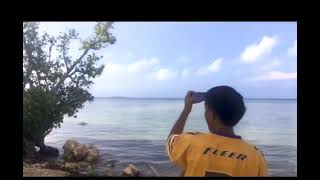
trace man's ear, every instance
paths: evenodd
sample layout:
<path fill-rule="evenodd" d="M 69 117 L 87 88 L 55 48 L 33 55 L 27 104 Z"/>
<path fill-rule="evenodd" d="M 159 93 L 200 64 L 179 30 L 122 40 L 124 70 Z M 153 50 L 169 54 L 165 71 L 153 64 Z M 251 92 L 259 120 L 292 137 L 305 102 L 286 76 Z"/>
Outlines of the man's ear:
<path fill-rule="evenodd" d="M 216 115 L 217 115 L 215 111 L 212 109 L 211 110 L 208 106 L 208 112 L 212 118 L 213 121 L 215 121 L 217 117 Z"/>
<path fill-rule="evenodd" d="M 210 110 L 211 115 L 213 119 L 214 122 L 216 119 L 216 114 L 214 110 Z"/>

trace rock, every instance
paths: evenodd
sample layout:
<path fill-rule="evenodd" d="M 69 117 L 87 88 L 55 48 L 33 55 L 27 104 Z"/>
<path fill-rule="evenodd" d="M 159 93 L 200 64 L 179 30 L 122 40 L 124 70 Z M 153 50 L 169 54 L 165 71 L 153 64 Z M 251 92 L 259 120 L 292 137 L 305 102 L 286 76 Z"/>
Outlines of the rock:
<path fill-rule="evenodd" d="M 98 159 L 99 153 L 97 148 L 91 145 L 90 147 L 89 145 L 89 147 L 87 155 L 85 159 L 85 161 L 90 162 L 96 161 Z"/>
<path fill-rule="evenodd" d="M 61 164 L 59 163 L 64 163 L 64 160 L 63 159 L 59 159 L 54 162 Z"/>
<path fill-rule="evenodd" d="M 64 151 L 63 157 L 65 158 L 63 159 L 70 160 L 72 158 L 73 154 L 73 150 L 74 150 L 76 146 L 77 146 L 81 144 L 76 141 L 72 139 L 68 140 L 67 140 L 63 147 Z"/>
<path fill-rule="evenodd" d="M 77 161 L 80 161 L 87 157 L 89 150 L 87 146 L 85 145 L 81 145 L 81 144 L 77 146 L 76 146 L 73 151 L 73 158 L 71 158 Z"/>
<path fill-rule="evenodd" d="M 93 174 L 93 170 L 91 164 L 88 162 L 84 161 L 80 161 L 78 164 L 80 165 L 80 172 L 78 173 L 85 175 L 89 175 Z"/>
<path fill-rule="evenodd" d="M 74 162 L 66 162 L 63 168 L 63 169 L 72 173 L 76 173 L 82 175 L 92 175 L 93 173 L 93 169 L 91 165 L 88 162 L 82 161 L 78 163 Z"/>
<path fill-rule="evenodd" d="M 62 165 L 66 162 L 62 159 L 58 159 L 58 160 L 52 162 L 58 166 Z"/>
<path fill-rule="evenodd" d="M 63 168 L 64 169 L 68 171 L 76 172 L 80 169 L 80 165 L 76 163 L 72 162 L 69 162 L 65 163 L 65 164 Z"/>
<path fill-rule="evenodd" d="M 36 164 L 32 164 L 31 167 L 34 168 L 41 168 L 39 163 L 34 163 Z"/>
<path fill-rule="evenodd" d="M 88 124 L 84 122 L 80 122 L 79 124 L 78 122 L 78 125 L 82 125 L 83 126 Z"/>
<path fill-rule="evenodd" d="M 36 163 L 32 165 L 31 166 L 31 167 L 36 168 L 45 168 L 49 165 L 48 164 L 47 162 L 43 163 L 42 164 L 40 163 Z"/>
<path fill-rule="evenodd" d="M 23 175 L 24 177 L 37 176 L 51 176 L 55 177 L 58 176 L 60 177 L 68 176 L 72 175 L 68 172 L 59 170 L 53 170 L 40 168 L 28 167 L 23 167 Z"/>
<path fill-rule="evenodd" d="M 107 168 L 105 172 L 102 174 L 105 176 L 113 176 L 113 173 L 111 169 L 109 168 Z"/>
<path fill-rule="evenodd" d="M 50 163 L 46 162 L 41 165 L 43 169 L 44 168 L 46 168 L 50 165 L 48 164 Z"/>
<path fill-rule="evenodd" d="M 49 146 L 42 146 L 44 147 L 40 148 L 39 153 L 46 156 L 50 156 L 55 157 L 59 156 L 59 150 L 56 148 Z"/>
<path fill-rule="evenodd" d="M 139 176 L 140 172 L 139 171 L 134 165 L 130 164 L 122 171 L 122 176 L 131 176 L 131 177 L 135 176 Z"/>
<path fill-rule="evenodd" d="M 29 164 L 24 161 L 23 162 L 23 167 L 30 167 L 30 164 Z"/>
<path fill-rule="evenodd" d="M 85 171 L 87 174 L 88 175 L 93 175 L 93 170 L 91 165 L 87 166 L 87 168 L 85 170 Z"/>
<path fill-rule="evenodd" d="M 90 163 L 85 161 L 81 161 L 77 163 L 82 167 L 86 167 L 90 165 Z"/>
<path fill-rule="evenodd" d="M 93 170 L 91 165 L 89 164 L 86 166 L 81 166 L 79 172 L 77 172 L 81 175 L 93 175 Z"/>
<path fill-rule="evenodd" d="M 49 161 L 48 162 L 46 166 L 46 168 L 51 169 L 63 169 L 64 164 L 63 160 L 59 160 L 61 159 L 57 160 L 53 160 Z"/>
<path fill-rule="evenodd" d="M 39 162 L 35 159 L 33 158 L 27 158 L 23 160 L 28 164 L 33 164 Z"/>
<path fill-rule="evenodd" d="M 64 159 L 67 161 L 77 161 L 75 162 L 81 161 L 85 161 L 91 163 L 97 160 L 99 155 L 99 152 L 97 148 L 92 145 L 85 145 L 81 144 L 76 141 L 71 139 L 72 140 L 68 140 L 63 147 L 64 151 Z"/>

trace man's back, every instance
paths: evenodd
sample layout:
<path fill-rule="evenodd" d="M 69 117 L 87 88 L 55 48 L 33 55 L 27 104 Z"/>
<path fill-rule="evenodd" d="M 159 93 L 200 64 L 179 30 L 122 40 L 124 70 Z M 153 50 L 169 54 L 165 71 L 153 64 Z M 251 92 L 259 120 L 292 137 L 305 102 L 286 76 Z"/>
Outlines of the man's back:
<path fill-rule="evenodd" d="M 167 150 L 170 160 L 184 168 L 184 176 L 267 176 L 267 166 L 262 153 L 254 146 L 247 143 L 238 136 L 230 137 L 209 133 L 185 133 L 178 135 L 173 135 L 168 138 L 167 146 Z"/>

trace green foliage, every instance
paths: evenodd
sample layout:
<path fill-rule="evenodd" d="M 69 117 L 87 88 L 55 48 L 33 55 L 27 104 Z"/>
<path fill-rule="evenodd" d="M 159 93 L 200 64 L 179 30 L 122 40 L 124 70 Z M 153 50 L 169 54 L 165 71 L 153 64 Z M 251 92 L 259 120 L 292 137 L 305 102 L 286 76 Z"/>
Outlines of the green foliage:
<path fill-rule="evenodd" d="M 23 133 L 26 138 L 30 140 L 37 140 L 37 138 L 41 137 L 53 129 L 51 128 L 59 127 L 63 119 L 63 114 L 59 111 L 59 107 L 56 105 L 57 99 L 41 89 L 42 88 L 34 87 L 29 89 L 23 93 Z"/>
<path fill-rule="evenodd" d="M 63 120 L 64 115 L 73 116 L 83 105 L 87 101 L 92 101 L 93 97 L 88 90 L 93 83 L 92 80 L 101 74 L 105 65 L 98 65 L 98 62 L 102 57 L 97 56 L 94 51 L 107 47 L 108 44 L 114 44 L 116 40 L 111 34 L 112 22 L 100 22 L 95 26 L 93 36 L 82 41 L 78 36 L 77 32 L 73 29 L 66 33 L 62 33 L 56 37 L 51 37 L 46 33 L 41 36 L 37 33 L 39 23 L 33 22 L 25 22 L 23 26 L 23 93 L 24 99 L 23 120 L 24 136 L 29 139 L 34 140 L 45 137 L 53 128 L 59 127 Z M 78 41 L 82 44 L 80 49 L 81 55 L 77 58 L 73 58 L 69 53 L 70 45 L 71 41 Z M 51 56 L 54 50 L 58 54 L 55 58 Z"/>

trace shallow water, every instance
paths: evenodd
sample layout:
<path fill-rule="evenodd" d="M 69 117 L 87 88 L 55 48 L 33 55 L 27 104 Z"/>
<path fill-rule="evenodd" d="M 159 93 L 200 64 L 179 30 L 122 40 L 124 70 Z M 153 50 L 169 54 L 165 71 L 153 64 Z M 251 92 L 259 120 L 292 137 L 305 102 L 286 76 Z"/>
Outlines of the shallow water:
<path fill-rule="evenodd" d="M 129 163 L 133 163 L 149 175 L 159 174 L 161 176 L 178 176 L 180 172 L 179 168 L 172 165 L 166 156 L 164 142 L 171 128 L 178 117 L 183 106 L 183 99 L 120 99 L 98 98 L 93 102 L 88 104 L 77 114 L 77 118 L 70 117 L 66 117 L 60 129 L 54 129 L 46 138 L 46 144 L 59 147 L 62 154 L 62 147 L 66 140 L 72 138 L 77 140 L 81 143 L 92 144 L 96 145 L 100 151 L 101 157 L 95 165 L 98 174 L 103 172 L 110 161 L 116 161 L 115 171 L 117 172 Z M 242 136 L 242 138 L 254 144 L 264 152 L 269 168 L 271 176 L 297 176 L 297 105 L 296 101 L 278 100 L 246 100 L 247 112 L 236 128 L 236 133 Z M 198 131 L 207 132 L 204 116 L 203 102 L 194 106 L 186 124 L 186 131 Z M 84 126 L 78 125 L 79 121 L 89 123 Z"/>

